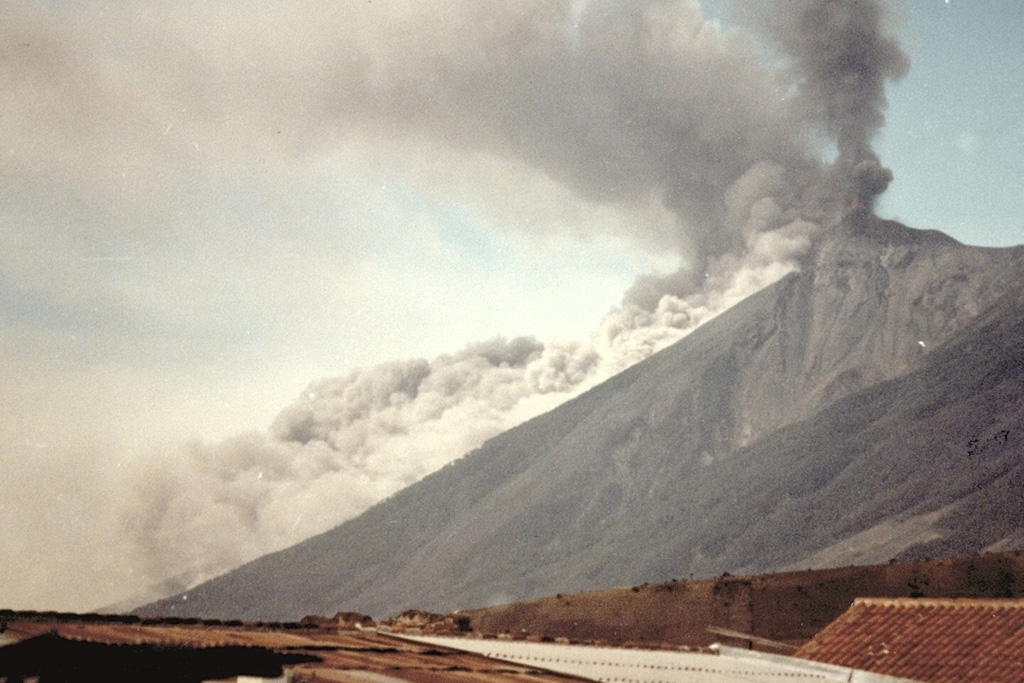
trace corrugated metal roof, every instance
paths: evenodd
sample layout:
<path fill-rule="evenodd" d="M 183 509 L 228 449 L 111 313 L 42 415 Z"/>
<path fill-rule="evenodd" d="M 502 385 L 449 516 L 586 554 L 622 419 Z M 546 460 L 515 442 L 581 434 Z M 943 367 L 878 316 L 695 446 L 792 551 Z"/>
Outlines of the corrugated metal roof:
<path fill-rule="evenodd" d="M 790 681 L 823 683 L 829 681 L 893 682 L 897 679 L 887 677 L 861 676 L 847 668 L 831 666 L 784 656 L 722 648 L 719 653 L 543 643 L 462 637 L 407 636 L 418 642 L 475 652 L 514 663 L 535 665 L 547 669 L 599 681 L 639 683 L 738 683 Z"/>
<path fill-rule="evenodd" d="M 936 683 L 995 683 L 1024 681 L 1024 599 L 938 599 L 904 598 L 900 599 L 858 598 L 849 610 L 824 629 L 795 654 L 799 657 Z"/>

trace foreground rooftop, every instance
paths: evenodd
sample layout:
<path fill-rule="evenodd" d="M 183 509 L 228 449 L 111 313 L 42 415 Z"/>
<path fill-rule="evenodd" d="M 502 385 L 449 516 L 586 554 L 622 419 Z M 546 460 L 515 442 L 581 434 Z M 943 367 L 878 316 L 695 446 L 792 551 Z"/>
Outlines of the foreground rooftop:
<path fill-rule="evenodd" d="M 857 598 L 848 610 L 802 647 L 795 656 L 812 660 L 937 683 L 995 683 L 1024 681 L 1024 599 Z"/>
<path fill-rule="evenodd" d="M 207 623 L 183 624 L 82 621 L 69 622 L 57 619 L 19 618 L 15 616 L 0 623 L 0 678 L 76 681 L 174 681 L 245 680 L 333 681 L 341 683 L 468 683 L 563 683 L 584 680 L 573 676 L 552 673 L 532 665 L 504 662 L 446 647 L 417 643 L 370 631 L 347 630 L 293 624 L 270 627 L 255 625 L 228 626 Z"/>

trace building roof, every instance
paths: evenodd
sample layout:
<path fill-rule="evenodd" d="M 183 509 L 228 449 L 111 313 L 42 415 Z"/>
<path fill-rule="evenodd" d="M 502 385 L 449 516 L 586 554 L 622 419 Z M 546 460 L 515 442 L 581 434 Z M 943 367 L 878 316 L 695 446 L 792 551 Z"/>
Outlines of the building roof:
<path fill-rule="evenodd" d="M 65 666 L 59 672 L 61 680 L 138 680 L 121 675 L 140 666 L 147 671 L 163 669 L 177 670 L 181 662 L 196 663 L 194 680 L 229 677 L 241 674 L 266 676 L 279 663 L 285 666 L 294 681 L 318 680 L 339 683 L 406 683 L 569 683 L 583 679 L 554 673 L 536 665 L 504 662 L 441 646 L 416 643 L 370 631 L 340 630 L 336 627 L 272 628 L 257 625 L 227 626 L 204 623 L 191 625 L 26 619 L 15 616 L 1 622 L 0 646 L 0 678 L 9 675 L 29 677 L 53 672 L 53 660 L 60 659 Z M 102 676 L 76 677 L 74 663 L 103 663 Z M 180 659 L 168 665 L 170 655 Z"/>
<path fill-rule="evenodd" d="M 986 599 L 858 598 L 848 610 L 802 647 L 795 656 L 822 662 L 936 683 L 997 683 L 1024 680 L 1024 599 Z"/>
<path fill-rule="evenodd" d="M 281 652 L 262 648 L 236 645 L 195 647 L 185 645 L 115 644 L 69 639 L 52 631 L 0 647 L 0 675 L 12 681 L 35 677 L 41 680 L 78 681 L 126 681 L 143 680 L 152 683 L 185 683 L 244 676 L 273 679 L 281 677 L 287 667 L 320 661 L 316 655 Z"/>
<path fill-rule="evenodd" d="M 879 675 L 785 656 L 718 646 L 711 652 L 613 647 L 461 637 L 427 636 L 405 636 L 413 641 L 483 654 L 488 657 L 522 665 L 533 665 L 552 671 L 596 681 L 626 681 L 633 683 L 775 683 L 779 681 L 817 683 L 836 681 L 867 683 L 906 683 L 907 679 Z"/>

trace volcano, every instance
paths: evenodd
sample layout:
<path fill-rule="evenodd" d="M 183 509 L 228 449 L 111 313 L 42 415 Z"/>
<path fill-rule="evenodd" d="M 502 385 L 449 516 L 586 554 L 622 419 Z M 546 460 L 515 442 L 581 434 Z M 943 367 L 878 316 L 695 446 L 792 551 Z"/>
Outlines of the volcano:
<path fill-rule="evenodd" d="M 916 230 L 857 209 L 821 240 L 802 268 L 733 307 L 670 347 L 553 410 L 487 441 L 483 446 L 331 531 L 257 560 L 183 593 L 139 609 L 145 614 L 281 620 L 348 609 L 384 617 L 412 607 L 444 612 L 567 592 L 684 577 L 935 557 L 1024 546 L 1024 247 L 997 249 L 966 246 L 938 232 Z"/>

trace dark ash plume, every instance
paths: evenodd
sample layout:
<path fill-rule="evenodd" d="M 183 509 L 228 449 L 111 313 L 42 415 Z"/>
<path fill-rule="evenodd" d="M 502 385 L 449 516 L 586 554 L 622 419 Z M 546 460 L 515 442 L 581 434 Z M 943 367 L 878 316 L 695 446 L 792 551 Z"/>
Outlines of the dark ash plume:
<path fill-rule="evenodd" d="M 878 160 L 868 157 L 857 163 L 853 168 L 850 174 L 850 192 L 854 204 L 859 207 L 871 208 L 874 198 L 883 193 L 893 179 L 893 174 L 891 170 L 882 166 Z"/>
<path fill-rule="evenodd" d="M 881 167 L 871 145 L 873 138 L 883 125 L 886 102 L 884 90 L 887 81 L 901 78 L 909 68 L 909 60 L 890 29 L 892 19 L 889 6 L 877 0 L 775 0 L 762 11 L 762 18 L 768 35 L 794 62 L 803 114 L 835 143 L 838 154 L 831 176 L 842 185 L 842 200 L 847 206 L 852 202 L 869 207 L 873 199 L 885 189 L 892 173 Z"/>

